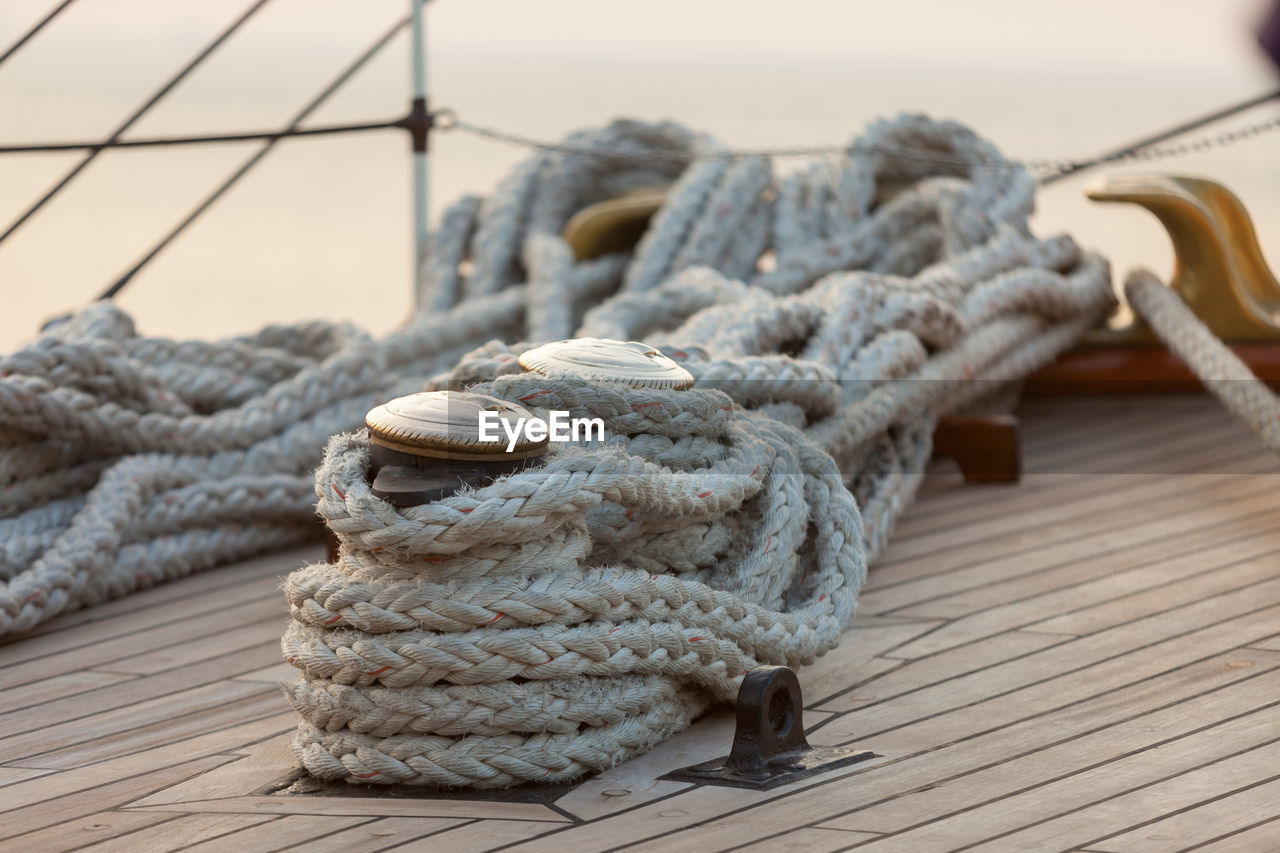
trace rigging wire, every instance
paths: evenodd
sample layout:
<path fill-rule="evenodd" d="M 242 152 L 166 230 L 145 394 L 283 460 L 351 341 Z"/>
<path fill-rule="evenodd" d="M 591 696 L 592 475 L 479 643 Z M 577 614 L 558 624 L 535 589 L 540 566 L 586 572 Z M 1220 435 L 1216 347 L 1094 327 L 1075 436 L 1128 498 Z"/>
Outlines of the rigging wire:
<path fill-rule="evenodd" d="M 82 142 L 23 144 L 0 147 L 0 154 L 73 151 L 78 150 L 100 151 L 106 149 L 152 147 L 178 147 L 203 144 L 277 140 L 288 137 L 329 135 L 343 133 L 368 131 L 403 126 L 405 119 L 380 122 L 326 125 L 303 129 L 266 130 L 192 136 L 152 137 L 106 142 Z"/>
<path fill-rule="evenodd" d="M 186 136 L 153 137 L 141 139 L 0 145 L 0 155 L 119 148 L 177 146 L 262 140 L 272 142 L 295 136 L 315 136 L 398 128 L 419 132 L 426 128 L 442 131 L 456 130 L 489 140 L 536 150 L 620 160 L 661 161 L 689 159 L 685 153 L 660 153 L 610 152 L 547 141 L 459 119 L 453 110 L 444 108 L 422 116 L 415 103 L 415 111 L 400 119 L 377 122 L 328 125 L 302 129 L 294 122 L 284 129 Z M 1026 168 L 1034 172 L 1047 173 L 1040 181 L 1045 185 L 1101 164 L 1168 159 L 1215 148 L 1222 148 L 1280 128 L 1280 117 L 1175 145 L 1155 149 L 1156 145 L 1244 111 L 1280 99 L 1280 88 L 1195 118 L 1123 146 L 1083 160 L 1036 158 L 988 164 L 994 168 Z M 697 152 L 695 156 L 702 159 L 793 158 L 822 158 L 867 151 L 895 158 L 955 166 L 969 166 L 972 162 L 930 151 L 879 146 L 872 148 L 843 145 L 823 145 L 750 149 L 712 149 Z"/>
<path fill-rule="evenodd" d="M 687 159 L 687 155 L 613 153 L 548 142 L 499 129 L 461 121 L 452 110 L 427 111 L 424 98 L 416 98 L 409 114 L 396 120 L 303 127 L 299 126 L 413 20 L 411 14 L 401 18 L 329 83 L 281 130 L 255 131 L 123 140 L 119 138 L 271 0 L 257 0 L 135 111 L 104 141 L 0 145 L 0 155 L 85 150 L 86 156 L 0 234 L 1 244 L 65 187 L 102 151 L 112 148 L 133 148 L 261 141 L 265 144 L 196 206 L 148 252 L 98 297 L 108 300 L 118 293 L 128 282 L 265 157 L 281 138 L 333 135 L 396 128 L 409 130 L 415 140 L 415 151 L 430 129 L 456 129 L 477 137 L 538 150 L 624 160 Z M 1023 168 L 1040 173 L 1039 182 L 1044 186 L 1102 164 L 1163 159 L 1230 145 L 1280 128 L 1280 117 L 1213 136 L 1159 149 L 1153 146 L 1280 98 L 1279 88 L 1200 116 L 1088 159 L 1004 161 L 991 167 Z M 696 152 L 695 157 L 722 159 L 816 157 L 846 155 L 863 150 L 848 146 L 804 146 L 747 150 L 713 150 Z M 935 152 L 877 146 L 873 152 L 889 157 L 967 167 L 973 163 L 945 157 Z M 0 55 L 1 65 L 75 0 L 64 0 Z"/>
<path fill-rule="evenodd" d="M 984 163 L 991 168 L 1022 169 L 1048 174 L 1040 183 L 1050 183 L 1071 174 L 1108 163 L 1168 159 L 1214 148 L 1225 147 L 1280 128 L 1280 117 L 1271 119 L 1211 137 L 1203 137 L 1184 144 L 1157 149 L 1150 146 L 1279 97 L 1278 91 L 1263 95 L 1149 137 L 1145 140 L 1083 160 L 1041 158 Z M 857 144 L 851 146 L 815 146 L 699 151 L 696 156 L 703 159 L 788 158 L 826 158 L 854 153 L 876 153 L 892 158 L 931 163 L 944 166 L 969 167 L 973 161 L 939 154 L 933 151 Z M 687 159 L 688 155 L 680 153 L 664 153 L 608 152 L 549 142 L 454 118 L 449 110 L 436 112 L 437 128 L 458 130 L 485 139 L 537 150 L 615 160 L 664 161 Z"/>
<path fill-rule="evenodd" d="M 1050 184 L 1088 168 L 1105 163 L 1118 161 L 1138 156 L 1143 151 L 1163 142 L 1261 105 L 1280 99 L 1280 88 L 1236 103 L 1119 147 L 1096 157 L 1073 165 L 1041 180 L 1041 184 Z M 1223 145 L 1232 143 L 1280 125 L 1280 120 L 1273 120 L 1238 132 L 1238 138 L 1226 133 L 1216 138 L 1216 144 Z"/>
<path fill-rule="evenodd" d="M 74 0 L 65 0 L 55 7 L 43 18 L 35 24 L 14 43 L 0 55 L 0 66 L 27 43 L 57 16 L 74 2 Z"/>
<path fill-rule="evenodd" d="M 407 127 L 413 116 L 394 122 L 376 123 L 372 125 L 353 125 L 306 130 L 299 129 L 301 124 L 383 49 L 399 33 L 409 24 L 410 18 L 407 14 L 396 22 L 350 63 L 298 112 L 283 131 L 264 134 L 250 134 L 247 138 L 265 139 L 265 144 L 242 164 L 194 208 L 138 261 L 103 292 L 97 299 L 103 300 L 112 298 L 138 273 L 264 158 L 281 138 L 304 135 L 317 135 L 327 132 L 348 132 L 394 126 Z"/>
<path fill-rule="evenodd" d="M 153 107 L 168 94 L 257 12 L 271 0 L 256 0 L 243 13 L 198 53 L 181 69 L 153 94 L 118 127 L 112 133 L 104 143 L 90 146 L 75 146 L 88 150 L 88 154 L 7 227 L 0 237 L 0 245 L 20 228 L 74 179 L 106 148 L 120 147 L 120 137 Z"/>

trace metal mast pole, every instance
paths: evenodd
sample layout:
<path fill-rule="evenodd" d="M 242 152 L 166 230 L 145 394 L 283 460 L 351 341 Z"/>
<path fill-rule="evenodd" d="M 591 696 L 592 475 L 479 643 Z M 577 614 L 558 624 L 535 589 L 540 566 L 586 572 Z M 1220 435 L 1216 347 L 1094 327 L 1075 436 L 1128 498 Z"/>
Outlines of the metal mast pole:
<path fill-rule="evenodd" d="M 418 270 L 424 258 L 427 244 L 429 183 L 427 140 L 424 133 L 419 141 L 415 139 L 413 158 L 413 205 L 414 287 L 416 293 Z M 424 7 L 426 0 L 410 0 L 411 13 L 412 63 L 412 87 L 415 110 L 419 105 L 427 112 L 427 82 L 425 38 Z"/>

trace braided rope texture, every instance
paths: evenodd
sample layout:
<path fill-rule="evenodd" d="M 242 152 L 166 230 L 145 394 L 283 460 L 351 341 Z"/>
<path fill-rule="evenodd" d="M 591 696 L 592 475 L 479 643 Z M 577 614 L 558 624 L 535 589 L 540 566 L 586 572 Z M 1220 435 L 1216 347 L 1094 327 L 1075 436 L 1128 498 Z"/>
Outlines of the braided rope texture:
<path fill-rule="evenodd" d="M 1160 340 L 1184 362 L 1209 390 L 1234 414 L 1253 431 L 1269 450 L 1280 454 L 1280 399 L 1220 340 L 1216 338 L 1173 289 L 1165 285 L 1149 271 L 1139 269 L 1130 273 L 1125 283 L 1126 296 L 1135 313 L 1144 320 Z"/>
<path fill-rule="evenodd" d="M 516 168 L 488 198 L 464 197 L 446 212 L 420 275 L 419 312 L 399 331 L 377 340 L 346 324 L 302 323 L 212 343 L 145 338 L 114 304 L 96 303 L 0 361 L 0 635 L 22 632 L 57 614 L 313 536 L 316 508 L 342 541 L 339 561 L 296 571 L 286 586 L 294 618 L 282 645 L 300 674 L 286 689 L 302 719 L 294 749 L 312 774 L 361 782 L 493 786 L 566 779 L 622 761 L 686 726 L 710 701 L 732 697 L 743 671 L 759 663 L 801 664 L 835 645 L 852 615 L 857 589 L 919 481 L 939 414 L 986 404 L 1058 353 L 1114 305 L 1106 263 L 1065 237 L 1035 238 L 1026 227 L 1036 184 L 988 143 L 958 124 L 909 115 L 872 125 L 845 157 L 776 177 L 769 160 L 698 158 L 723 146 L 675 124 L 622 121 L 568 137 L 573 153 L 542 151 Z M 430 388 L 471 386 L 530 406 L 602 417 L 605 440 L 555 449 L 543 465 L 424 507 L 397 510 L 369 494 L 367 441 L 357 431 L 367 410 L 391 397 Z M 647 340 L 684 365 L 698 380 L 690 391 L 635 389 L 522 375 L 515 358 L 525 346 L 575 335 Z M 560 234 L 579 208 L 656 183 L 674 186 L 636 249 L 578 262 Z M 875 151 L 904 146 L 940 152 L 940 163 L 884 157 Z"/>
<path fill-rule="evenodd" d="M 539 342 L 574 335 L 645 340 L 687 368 L 697 380 L 690 391 L 641 388 L 522 372 L 516 359 L 526 345 L 490 340 L 432 379 L 429 389 L 466 388 L 520 403 L 542 417 L 554 409 L 605 422 L 604 439 L 556 447 L 543 464 L 425 506 L 397 509 L 371 495 L 367 437 L 358 433 L 333 438 L 316 477 L 317 507 L 341 543 L 337 562 L 298 569 L 285 584 L 293 616 L 281 649 L 299 674 L 285 688 L 301 719 L 294 752 L 310 774 L 359 783 L 484 787 L 567 780 L 619 763 L 685 727 L 712 702 L 732 699 L 745 672 L 761 664 L 803 665 L 836 645 L 854 612 L 857 590 L 921 478 L 938 414 L 983 404 L 1053 357 L 1114 306 L 1107 264 L 1061 237 L 1037 240 L 1026 229 L 1034 183 L 961 126 L 908 117 L 872 126 L 865 150 L 898 143 L 931 148 L 966 166 L 944 170 L 858 152 L 776 180 L 767 160 L 698 159 L 686 165 L 633 256 L 577 264 L 559 234 L 564 220 L 619 163 L 548 151 L 518 170 L 485 202 L 464 198 L 445 216 L 421 298 L 443 312 L 467 294 L 529 288 L 526 341 Z M 616 293 L 591 308 L 578 284 L 606 265 Z M 902 188 L 889 202 L 874 201 L 886 183 Z"/>

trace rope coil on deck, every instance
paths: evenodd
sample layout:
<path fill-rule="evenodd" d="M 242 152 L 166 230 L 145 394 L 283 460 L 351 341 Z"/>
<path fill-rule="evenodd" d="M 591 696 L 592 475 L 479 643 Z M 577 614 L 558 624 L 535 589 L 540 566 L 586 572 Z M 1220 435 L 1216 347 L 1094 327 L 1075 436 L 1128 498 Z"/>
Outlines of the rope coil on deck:
<path fill-rule="evenodd" d="M 927 179 L 895 163 L 854 155 L 834 182 L 825 165 L 784 180 L 775 193 L 768 162 L 707 160 L 688 166 L 624 270 L 618 295 L 586 313 L 576 335 L 647 340 L 696 376 L 692 391 L 645 389 L 522 373 L 516 347 L 493 340 L 428 386 L 462 388 L 521 403 L 540 416 L 554 410 L 605 419 L 606 440 L 560 448 L 544 465 L 425 506 L 397 510 L 369 491 L 367 438 L 359 434 L 334 438 L 316 480 L 319 511 L 342 542 L 337 563 L 295 571 L 285 587 L 295 618 L 281 645 L 300 675 L 285 688 L 301 717 L 294 753 L 312 775 L 360 782 L 497 787 L 528 781 L 564 781 L 617 763 L 685 727 L 711 700 L 732 698 L 744 673 L 758 664 L 802 665 L 835 645 L 851 617 L 868 558 L 878 554 L 928 459 L 935 415 L 986 399 L 1057 354 L 1114 305 L 1106 265 L 1063 238 L 1035 240 L 1024 229 L 1033 187 L 1027 176 L 982 168 L 995 150 L 960 127 L 911 118 L 874 127 L 871 136 L 928 144 L 975 163 L 966 175 Z M 495 271 L 514 276 L 513 223 L 528 223 L 522 250 L 531 293 L 555 296 L 580 268 L 555 227 L 572 204 L 535 200 L 538 181 L 567 167 L 550 160 L 517 172 L 486 206 L 466 199 L 447 216 L 425 284 L 427 302 L 446 309 L 457 294 L 510 287 Z M 529 316 L 529 339 L 568 336 L 573 315 L 563 297 Z M 877 183 L 916 182 L 889 202 L 872 209 Z M 472 257 L 474 273 L 465 281 L 453 259 Z M 772 250 L 775 269 L 759 273 L 759 258 Z"/>
<path fill-rule="evenodd" d="M 567 151 L 543 151 L 516 169 L 488 199 L 464 198 L 446 212 L 422 275 L 421 314 L 382 340 L 328 322 L 270 327 L 256 335 L 208 344 L 141 338 L 118 307 L 99 302 L 0 363 L 0 635 L 25 630 L 59 613 L 314 535 L 314 504 L 343 542 L 338 563 L 299 569 L 286 584 L 294 618 L 282 646 L 300 673 L 287 689 L 302 718 L 295 748 L 313 774 L 362 782 L 499 786 L 523 780 L 567 779 L 618 762 L 685 726 L 710 700 L 732 696 L 743 670 L 758 663 L 803 663 L 835 644 L 851 616 L 857 589 L 919 481 L 937 415 L 990 401 L 1059 352 L 1114 304 L 1105 263 L 1064 238 L 1034 239 L 1027 229 L 1035 182 L 966 128 L 914 115 L 874 125 L 845 159 L 776 178 L 767 159 L 697 159 L 719 144 L 675 125 L 625 121 L 570 136 Z M 609 428 L 605 441 L 559 448 L 540 466 L 419 508 L 397 509 L 369 492 L 367 439 L 354 433 L 371 407 L 423 387 L 472 387 L 544 412 L 554 407 L 601 417 Z M 521 373 L 518 341 L 549 342 L 572 334 L 646 340 L 696 376 L 692 390 L 635 389 Z M 569 217 L 587 204 L 675 181 L 637 249 L 579 262 L 561 235 Z M 941 163 L 877 155 L 894 146 L 939 152 Z M 678 154 L 647 159 L 586 156 L 580 149 Z"/>

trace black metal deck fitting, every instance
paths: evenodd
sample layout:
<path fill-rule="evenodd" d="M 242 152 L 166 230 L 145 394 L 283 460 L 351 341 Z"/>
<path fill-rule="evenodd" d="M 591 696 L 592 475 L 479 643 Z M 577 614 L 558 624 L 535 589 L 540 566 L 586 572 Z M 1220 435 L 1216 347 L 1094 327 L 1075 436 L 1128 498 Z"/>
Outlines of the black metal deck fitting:
<path fill-rule="evenodd" d="M 669 780 L 764 790 L 787 784 L 812 775 L 876 757 L 874 752 L 849 746 L 831 747 L 811 747 L 804 734 L 802 693 L 796 673 L 787 667 L 770 666 L 753 669 L 742 681 L 736 703 L 736 731 L 729 756 L 676 770 L 659 778 Z"/>

